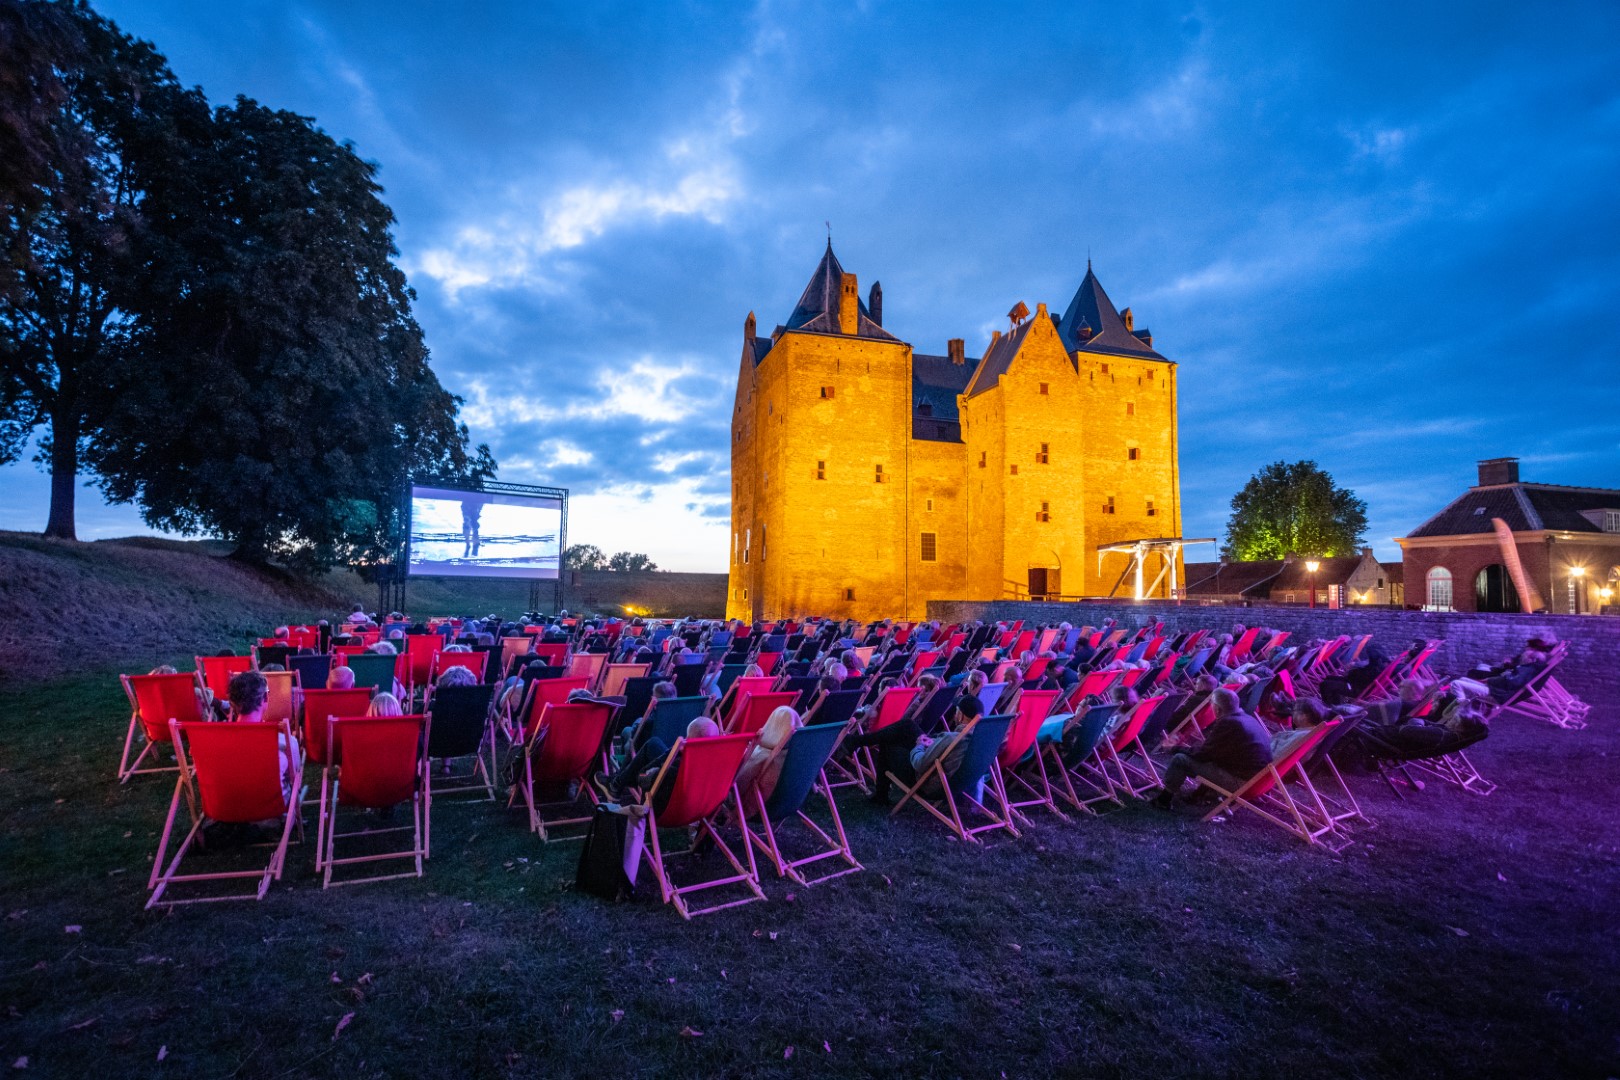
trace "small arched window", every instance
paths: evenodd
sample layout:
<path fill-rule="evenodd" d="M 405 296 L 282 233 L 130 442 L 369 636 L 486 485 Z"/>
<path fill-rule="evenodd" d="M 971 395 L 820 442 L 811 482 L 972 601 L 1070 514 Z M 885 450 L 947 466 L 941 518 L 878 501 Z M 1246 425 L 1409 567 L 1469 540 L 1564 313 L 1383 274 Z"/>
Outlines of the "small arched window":
<path fill-rule="evenodd" d="M 1443 566 L 1430 568 L 1426 576 L 1427 594 L 1427 607 L 1432 610 L 1453 610 L 1453 581 L 1451 572 Z"/>

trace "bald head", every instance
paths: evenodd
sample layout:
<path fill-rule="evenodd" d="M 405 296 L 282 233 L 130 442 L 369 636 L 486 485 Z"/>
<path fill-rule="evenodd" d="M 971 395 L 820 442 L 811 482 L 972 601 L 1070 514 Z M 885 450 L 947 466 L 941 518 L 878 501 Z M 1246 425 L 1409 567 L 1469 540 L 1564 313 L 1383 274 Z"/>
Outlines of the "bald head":
<path fill-rule="evenodd" d="M 1215 691 L 1212 696 L 1213 708 L 1218 719 L 1235 715 L 1241 712 L 1241 705 L 1237 693 L 1224 687 Z"/>

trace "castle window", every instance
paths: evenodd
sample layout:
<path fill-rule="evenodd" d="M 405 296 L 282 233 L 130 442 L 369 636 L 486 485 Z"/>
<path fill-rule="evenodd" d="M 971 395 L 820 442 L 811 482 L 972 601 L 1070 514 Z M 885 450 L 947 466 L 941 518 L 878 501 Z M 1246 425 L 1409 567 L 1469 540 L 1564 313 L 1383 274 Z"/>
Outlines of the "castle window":
<path fill-rule="evenodd" d="M 925 402 L 918 406 L 917 410 L 917 414 L 924 417 L 931 417 L 933 414 L 933 408 L 931 404 Z"/>
<path fill-rule="evenodd" d="M 742 599 L 746 602 L 749 598 L 749 593 L 747 588 L 742 589 Z"/>
<path fill-rule="evenodd" d="M 1039 385 L 1038 391 L 1040 395 L 1049 395 L 1049 384 L 1045 382 L 1041 382 Z"/>
<path fill-rule="evenodd" d="M 825 472 L 826 464 L 825 460 L 818 460 L 816 464 L 816 480 L 826 480 Z"/>
<path fill-rule="evenodd" d="M 1019 468 L 1017 464 L 1011 464 L 1010 467 L 1010 475 L 1018 475 L 1019 471 Z"/>
<path fill-rule="evenodd" d="M 1044 442 L 1039 445 L 1039 450 L 1036 456 L 1036 462 L 1040 464 L 1049 464 L 1049 444 Z"/>
<path fill-rule="evenodd" d="M 766 560 L 768 548 L 768 537 L 767 526 L 762 523 L 761 556 L 762 562 Z"/>
<path fill-rule="evenodd" d="M 1106 498 L 1103 508 L 1103 513 L 1108 514 L 1115 514 L 1115 497 L 1111 495 Z"/>
<path fill-rule="evenodd" d="M 978 465 L 981 468 L 987 468 L 987 452 L 981 450 L 981 453 Z"/>
<path fill-rule="evenodd" d="M 880 484 L 884 482 L 884 474 L 882 464 L 876 464 L 875 471 L 874 482 Z"/>
<path fill-rule="evenodd" d="M 1146 515 L 1150 517 L 1156 516 L 1156 509 L 1153 499 L 1150 498 L 1146 500 Z"/>
<path fill-rule="evenodd" d="M 770 402 L 768 405 L 768 415 L 774 415 L 774 402 Z"/>
<path fill-rule="evenodd" d="M 751 545 L 751 529 L 746 531 L 743 550 L 743 560 L 745 563 L 749 562 Z"/>
<path fill-rule="evenodd" d="M 934 500 L 930 498 L 926 500 L 926 510 L 931 513 L 934 509 Z"/>
<path fill-rule="evenodd" d="M 853 588 L 844 588 L 844 599 L 847 601 L 853 601 L 855 598 L 855 592 Z"/>
<path fill-rule="evenodd" d="M 920 536 L 920 561 L 936 562 L 937 552 L 937 534 L 933 532 L 922 532 Z"/>
<path fill-rule="evenodd" d="M 1039 522 L 1050 522 L 1051 518 L 1049 510 L 1049 503 L 1043 500 L 1040 504 L 1040 509 L 1036 514 L 1036 520 Z"/>
<path fill-rule="evenodd" d="M 831 386 L 820 386 L 820 397 L 823 399 L 833 399 L 835 396 L 835 387 Z"/>
<path fill-rule="evenodd" d="M 1126 416 L 1135 416 L 1135 402 L 1126 402 Z"/>
<path fill-rule="evenodd" d="M 1127 459 L 1131 461 L 1135 461 L 1140 459 L 1140 451 L 1138 447 L 1132 446 L 1127 448 Z"/>
<path fill-rule="evenodd" d="M 1100 366 L 1100 372 L 1103 374 L 1109 374 L 1110 370 L 1110 365 L 1107 363 L 1101 363 Z"/>

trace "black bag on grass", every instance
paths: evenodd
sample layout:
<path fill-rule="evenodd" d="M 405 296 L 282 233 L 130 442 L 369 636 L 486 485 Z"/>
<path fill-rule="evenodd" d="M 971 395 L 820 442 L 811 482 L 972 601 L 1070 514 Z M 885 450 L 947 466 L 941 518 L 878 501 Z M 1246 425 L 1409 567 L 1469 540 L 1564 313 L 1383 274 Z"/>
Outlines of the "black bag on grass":
<path fill-rule="evenodd" d="M 576 876 L 576 887 L 579 891 L 614 901 L 629 899 L 635 882 L 626 872 L 627 854 L 639 859 L 644 830 L 644 819 L 625 808 L 606 804 L 594 806 L 590 824 L 584 840 Z"/>

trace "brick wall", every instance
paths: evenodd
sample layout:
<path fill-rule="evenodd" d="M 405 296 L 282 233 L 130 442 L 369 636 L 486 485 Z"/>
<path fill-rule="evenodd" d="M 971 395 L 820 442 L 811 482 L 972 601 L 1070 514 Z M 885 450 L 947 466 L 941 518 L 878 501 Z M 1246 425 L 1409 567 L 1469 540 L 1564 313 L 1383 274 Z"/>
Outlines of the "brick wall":
<path fill-rule="evenodd" d="M 709 573 L 595 571 L 566 571 L 564 578 L 564 603 L 569 609 L 606 614 L 623 614 L 623 605 L 633 605 L 659 616 L 720 618 L 725 615 L 727 579 L 725 574 Z"/>
<path fill-rule="evenodd" d="M 1459 675 L 1481 659 L 1494 662 L 1519 650 L 1530 635 L 1549 634 L 1569 643 L 1569 657 L 1558 672 L 1561 683 L 1590 703 L 1611 702 L 1620 696 L 1620 619 L 1593 616 L 1449 613 L 1392 610 L 1259 608 L 1236 606 L 1197 606 L 1161 602 L 1043 603 L 1013 601 L 933 601 L 928 606 L 929 618 L 951 623 L 974 619 L 1023 620 L 1028 624 L 1095 624 L 1110 616 L 1126 627 L 1137 627 L 1151 620 L 1163 620 L 1172 632 L 1203 627 L 1227 629 L 1234 623 L 1261 624 L 1305 638 L 1370 633 L 1382 649 L 1394 653 L 1416 639 L 1444 638 L 1445 644 L 1432 663 L 1434 671 Z"/>

